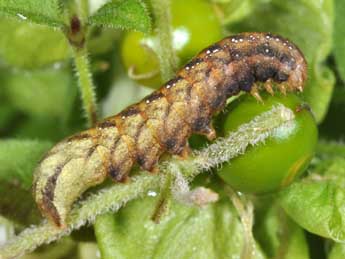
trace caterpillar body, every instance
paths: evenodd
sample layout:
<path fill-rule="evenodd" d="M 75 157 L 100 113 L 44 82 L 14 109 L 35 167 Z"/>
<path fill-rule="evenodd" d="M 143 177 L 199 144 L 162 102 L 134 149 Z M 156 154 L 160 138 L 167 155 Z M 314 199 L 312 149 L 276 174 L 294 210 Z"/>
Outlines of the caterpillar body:
<path fill-rule="evenodd" d="M 237 94 L 241 91 L 250 92 L 255 98 L 260 99 L 259 88 L 264 87 L 268 92 L 273 93 L 272 82 L 276 83 L 280 91 L 302 91 L 307 77 L 307 65 L 302 53 L 294 44 L 279 36 L 268 33 L 244 33 L 228 37 L 202 51 L 178 72 L 175 77 L 140 102 L 130 106 L 118 114 L 99 123 L 95 127 L 77 134 L 64 140 L 51 149 L 40 162 L 34 174 L 33 192 L 39 208 L 45 216 L 58 226 L 64 226 L 70 209 L 74 201 L 87 189 L 104 181 L 107 176 L 117 182 L 125 181 L 135 162 L 144 170 L 153 171 L 161 155 L 165 152 L 172 154 L 184 156 L 188 153 L 188 138 L 193 133 L 206 135 L 210 139 L 217 137 L 211 124 L 212 116 L 223 109 L 228 98 Z M 262 85 L 256 84 L 263 81 Z"/>

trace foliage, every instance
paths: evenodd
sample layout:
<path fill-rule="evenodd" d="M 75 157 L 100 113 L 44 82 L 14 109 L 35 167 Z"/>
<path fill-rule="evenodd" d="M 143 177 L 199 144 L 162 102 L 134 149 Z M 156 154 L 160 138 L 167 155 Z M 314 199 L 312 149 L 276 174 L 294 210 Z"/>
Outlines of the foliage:
<path fill-rule="evenodd" d="M 294 0 L 290 1 L 270 0 L 208 0 L 214 8 L 209 12 L 215 12 L 226 35 L 244 31 L 269 31 L 283 35 L 297 44 L 305 55 L 309 65 L 309 79 L 303 98 L 310 104 L 321 129 L 317 153 L 303 178 L 278 193 L 262 196 L 233 197 L 224 191 L 224 185 L 209 169 L 218 170 L 220 155 L 226 153 L 231 158 L 245 152 L 247 146 L 256 143 L 257 133 L 248 134 L 244 143 L 240 141 L 239 132 L 235 131 L 230 143 L 236 143 L 234 151 L 218 142 L 195 153 L 194 157 L 184 162 L 170 158 L 163 169 L 176 175 L 181 174 L 187 178 L 180 187 L 185 191 L 189 180 L 192 187 L 205 186 L 219 194 L 219 201 L 200 208 L 191 207 L 169 197 L 165 201 L 167 211 L 161 211 L 160 225 L 149 220 L 157 209 L 157 202 L 162 200 L 160 190 L 169 177 L 141 174 L 137 176 L 127 185 L 104 185 L 90 191 L 72 210 L 70 228 L 63 230 L 57 229 L 41 219 L 31 196 L 32 173 L 40 158 L 58 140 L 84 129 L 87 123 L 92 124 L 100 117 L 113 114 L 147 94 L 149 90 L 129 80 L 120 61 L 121 29 L 155 34 L 161 45 L 158 51 L 161 72 L 167 79 L 176 69 L 177 60 L 172 47 L 169 1 L 113 0 L 106 1 L 88 0 L 0 0 L 0 203 L 1 225 L 10 235 L 25 229 L 17 238 L 0 249 L 0 258 L 9 258 L 45 244 L 44 249 L 37 250 L 30 258 L 47 258 L 47 250 L 51 259 L 71 257 L 85 259 L 87 254 L 96 254 L 96 248 L 91 246 L 86 249 L 77 237 L 85 229 L 77 230 L 88 222 L 94 223 L 94 233 L 89 234 L 91 242 L 96 242 L 104 258 L 236 258 L 243 257 L 249 248 L 256 255 L 252 258 L 308 258 L 317 247 L 307 239 L 305 230 L 318 236 L 327 258 L 343 258 L 345 235 L 345 192 L 345 145 L 340 140 L 345 133 L 331 134 L 342 127 L 343 114 L 339 108 L 332 111 L 332 107 L 345 107 L 344 80 L 345 76 L 344 11 L 345 6 L 342 0 Z M 279 116 L 264 117 L 264 123 L 280 127 Z M 55 246 L 46 244 L 73 231 L 73 238 L 61 239 Z M 185 1 L 186 8 L 193 10 L 193 2 Z M 258 140 L 263 140 L 271 133 L 264 131 Z M 254 218 L 254 227 L 245 220 Z M 332 118 L 326 113 L 331 106 Z M 194 178 L 206 168 L 207 172 Z M 73 25 L 73 17 L 79 18 Z M 40 224 L 31 228 L 31 224 Z M 250 210 L 251 203 L 255 210 Z"/>
<path fill-rule="evenodd" d="M 90 24 L 95 25 L 99 25 L 112 27 L 124 29 L 136 30 L 144 32 L 150 31 L 151 27 L 151 21 L 145 6 L 140 1 L 134 0 L 128 0 L 124 1 L 110 2 L 101 7 L 96 13 L 92 15 L 89 19 Z"/>

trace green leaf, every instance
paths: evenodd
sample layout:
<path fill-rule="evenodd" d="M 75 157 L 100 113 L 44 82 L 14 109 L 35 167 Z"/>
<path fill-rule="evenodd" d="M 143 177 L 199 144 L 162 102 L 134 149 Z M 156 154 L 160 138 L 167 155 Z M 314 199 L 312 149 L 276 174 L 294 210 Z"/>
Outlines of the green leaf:
<path fill-rule="evenodd" d="M 27 226 L 33 224 L 37 224 L 41 218 L 40 214 L 35 204 L 31 191 L 23 188 L 14 182 L 10 183 L 2 181 L 0 185 L 0 194 L 2 198 L 0 200 L 0 215 L 17 224 L 21 226 Z"/>
<path fill-rule="evenodd" d="M 19 186 L 21 186 L 25 189 L 29 190 L 31 186 L 32 180 L 32 174 L 39 160 L 42 156 L 45 151 L 52 145 L 48 142 L 37 141 L 31 140 L 16 140 L 12 139 L 10 140 L 0 140 L 0 186 L 2 182 L 10 182 L 15 183 Z"/>
<path fill-rule="evenodd" d="M 334 41 L 334 56 L 336 61 L 339 74 L 343 81 L 344 79 L 345 81 L 345 15 L 344 17 L 345 11 L 345 1 L 341 0 L 335 0 L 335 26 Z"/>
<path fill-rule="evenodd" d="M 1 102 L 0 111 L 0 136 L 6 131 L 6 127 L 11 123 L 11 120 L 15 114 L 15 110 L 13 108 L 7 101 L 7 100 L 0 95 L 0 104 Z"/>
<path fill-rule="evenodd" d="M 103 6 L 94 14 L 89 18 L 89 23 L 92 25 L 113 27 L 115 28 L 131 30 L 135 30 L 147 33 L 151 30 L 151 20 L 146 7 L 142 1 L 138 0 L 122 0 L 118 1 L 112 1 L 108 3 Z"/>
<path fill-rule="evenodd" d="M 298 45 L 305 55 L 309 65 L 308 75 L 309 77 L 304 95 L 306 100 L 311 106 L 318 122 L 322 120 L 326 114 L 331 97 L 335 80 L 333 72 L 324 64 L 325 58 L 329 55 L 332 44 L 333 22 L 334 15 L 333 12 L 333 0 L 320 1 L 308 0 L 296 0 L 288 1 L 272 0 L 269 3 L 258 5 L 254 12 L 244 20 L 229 28 L 234 31 L 268 31 L 279 34 L 288 38 Z"/>
<path fill-rule="evenodd" d="M 317 155 L 325 159 L 330 159 L 338 157 L 345 157 L 345 144 L 341 142 L 332 141 L 320 140 L 317 146 Z"/>
<path fill-rule="evenodd" d="M 330 252 L 327 258 L 330 259 L 341 259 L 345 258 L 345 244 L 339 243 L 335 243 L 332 247 Z"/>
<path fill-rule="evenodd" d="M 132 202 L 122 209 L 115 215 L 108 214 L 99 218 L 95 225 L 95 230 L 98 243 L 103 259 L 116 258 L 169 258 L 171 259 L 196 258 L 200 259 L 205 258 L 210 259 L 215 258 L 240 258 L 242 250 L 243 242 L 242 226 L 234 210 L 229 201 L 220 202 L 201 208 L 189 207 L 173 203 L 172 207 L 168 215 L 161 219 L 161 221 L 158 225 L 150 220 L 157 200 L 148 196 L 155 194 L 151 191 L 146 198 Z M 257 246 L 255 258 L 265 258 Z"/>
<path fill-rule="evenodd" d="M 293 219 L 301 226 L 311 232 L 324 237 L 343 242 L 345 241 L 345 158 L 336 158 L 323 175 L 318 176 L 318 177 L 311 175 L 310 179 L 304 179 L 306 180 L 294 184 L 282 191 L 280 195 L 280 204 L 290 216 Z"/>
<path fill-rule="evenodd" d="M 56 27 L 63 27 L 63 21 L 62 16 L 60 11 L 59 0 L 5 0 L 0 0 L 0 15 L 16 18 L 21 20 L 25 20 L 36 23 Z"/>
<path fill-rule="evenodd" d="M 31 193 L 31 188 L 33 172 L 39 160 L 51 145 L 51 143 L 31 140 L 20 140 L 10 139 L 8 140 L 0 140 L 0 196 L 2 197 L 0 200 L 0 214 L 15 222 L 23 225 L 27 225 L 37 223 L 40 218 L 40 215 L 37 209 Z"/>
<path fill-rule="evenodd" d="M 1 34 L 0 41 L 0 56 L 6 63 L 17 67 L 30 68 L 40 67 L 55 62 L 67 59 L 70 55 L 68 43 L 64 36 L 60 31 L 52 29 L 48 27 L 39 26 L 7 19 L 0 18 L 0 30 Z"/>
<path fill-rule="evenodd" d="M 308 246 L 303 229 L 286 216 L 283 210 L 277 206 L 274 205 L 269 208 L 265 208 L 264 216 L 261 221 L 257 222 L 255 228 L 256 228 L 255 235 L 261 246 L 268 256 L 270 258 L 282 258 L 286 259 L 305 258 L 309 258 Z M 272 203 L 270 198 L 269 204 Z"/>
<path fill-rule="evenodd" d="M 3 83 L 8 99 L 11 103 L 11 105 L 28 114 L 37 117 L 49 117 L 62 120 L 65 120 L 69 114 L 76 96 L 76 87 L 72 84 L 73 82 L 70 70 L 61 63 L 62 68 L 56 67 L 33 70 L 21 70 L 17 69 L 8 71 L 7 75 Z"/>

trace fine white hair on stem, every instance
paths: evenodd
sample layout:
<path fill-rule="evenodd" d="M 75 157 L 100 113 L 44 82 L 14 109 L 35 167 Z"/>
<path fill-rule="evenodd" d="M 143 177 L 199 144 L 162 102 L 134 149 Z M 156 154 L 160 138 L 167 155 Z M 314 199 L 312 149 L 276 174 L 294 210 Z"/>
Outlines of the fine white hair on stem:
<path fill-rule="evenodd" d="M 194 177 L 202 172 L 219 165 L 245 152 L 248 147 L 260 143 L 277 132 L 294 126 L 294 112 L 282 105 L 278 105 L 256 117 L 248 123 L 244 124 L 224 138 L 219 138 L 212 144 L 200 151 L 194 152 L 191 158 L 183 161 L 173 158 L 160 164 L 160 174 L 156 175 L 150 175 L 144 172 L 132 178 L 130 182 L 126 184 L 115 184 L 96 193 L 77 203 L 72 210 L 68 218 L 67 227 L 63 229 L 55 227 L 47 221 L 42 222 L 41 225 L 29 227 L 0 248 L 0 259 L 14 258 L 32 251 L 40 245 L 49 243 L 62 237 L 88 223 L 93 223 L 96 217 L 107 212 L 115 212 L 130 200 L 136 199 L 145 195 L 150 191 L 158 189 L 164 181 L 164 177 L 171 172 L 172 169 L 178 171 L 185 180 L 191 181 Z"/>
<path fill-rule="evenodd" d="M 282 105 L 278 105 L 273 107 L 270 111 L 264 113 L 256 117 L 248 123 L 242 125 L 234 132 L 224 138 L 218 138 L 215 143 L 200 151 L 196 151 L 193 162 L 201 170 L 209 169 L 222 164 L 239 155 L 244 153 L 249 144 L 253 146 L 264 141 L 268 137 L 273 135 L 278 131 L 284 128 L 285 129 L 293 127 L 294 112 Z"/>

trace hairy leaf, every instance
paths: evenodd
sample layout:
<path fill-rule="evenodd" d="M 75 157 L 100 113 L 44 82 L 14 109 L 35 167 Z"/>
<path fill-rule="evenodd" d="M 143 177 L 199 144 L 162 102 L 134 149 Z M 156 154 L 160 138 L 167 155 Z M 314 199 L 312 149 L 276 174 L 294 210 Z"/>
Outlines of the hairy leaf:
<path fill-rule="evenodd" d="M 23 112 L 37 117 L 42 116 L 49 117 L 62 120 L 66 118 L 70 112 L 71 106 L 75 98 L 76 94 L 75 86 L 72 85 L 72 77 L 70 71 L 66 68 L 49 68 L 34 70 L 10 70 L 5 78 L 4 85 L 8 98 L 12 105 Z"/>
<path fill-rule="evenodd" d="M 334 141 L 330 141 L 320 140 L 317 146 L 317 153 L 319 157 L 326 159 L 330 159 L 338 157 L 345 157 L 345 143 L 338 141 L 340 142 Z"/>
<path fill-rule="evenodd" d="M 15 112 L 14 108 L 10 105 L 4 97 L 3 99 L 0 95 L 0 104 L 1 102 L 0 109 L 0 136 L 6 132 L 6 128 L 11 122 L 11 120 L 15 114 Z"/>
<path fill-rule="evenodd" d="M 282 258 L 286 259 L 303 258 L 309 258 L 308 245 L 303 230 L 286 215 L 282 209 L 275 205 L 274 205 L 269 208 L 265 208 L 264 214 L 261 220 L 258 220 L 255 233 L 258 241 L 266 254 L 267 254 L 269 258 Z M 271 205 L 271 198 L 269 203 Z"/>
<path fill-rule="evenodd" d="M 0 0 L 0 15 L 4 15 L 22 20 L 55 27 L 61 27 L 63 24 L 63 20 L 60 11 L 59 0 L 5 0 Z"/>
<path fill-rule="evenodd" d="M 174 204 L 169 214 L 161 219 L 161 223 L 157 224 L 150 220 L 157 200 L 148 196 L 156 194 L 153 192 L 149 192 L 147 198 L 133 202 L 122 209 L 115 215 L 110 214 L 100 218 L 95 225 L 95 229 L 98 242 L 102 255 L 103 259 L 114 258 L 180 258 L 178 259 L 187 258 L 240 258 L 243 244 L 243 231 L 242 226 L 234 210 L 229 201 L 220 202 L 203 208 L 189 207 L 184 205 Z M 255 253 L 255 258 L 265 258 L 256 246 Z"/>
<path fill-rule="evenodd" d="M 51 143 L 43 141 L 7 139 L 9 140 L 0 140 L 0 196 L 2 197 L 0 200 L 0 215 L 4 216 L 14 222 L 24 225 L 29 225 L 35 223 L 41 218 L 34 201 L 31 192 L 31 187 L 33 172 L 39 160 L 51 145 Z"/>
<path fill-rule="evenodd" d="M 32 175 L 33 171 L 43 154 L 52 144 L 48 142 L 37 141 L 31 140 L 18 140 L 10 139 L 8 140 L 0 140 L 0 182 L 10 182 L 29 190 L 31 186 L 32 180 Z"/>
<path fill-rule="evenodd" d="M 317 176 L 312 176 L 308 179 L 294 184 L 281 192 L 280 199 L 280 203 L 281 205 L 289 215 L 292 218 L 300 225 L 309 231 L 318 235 L 338 241 L 345 242 L 345 166 L 345 159 L 341 158 L 337 158 L 333 162 L 327 169 L 323 175 Z"/>
<path fill-rule="evenodd" d="M 27 68 L 32 68 L 39 67 L 59 61 L 67 59 L 70 55 L 68 43 L 64 36 L 60 31 L 52 29 L 48 27 L 39 26 L 7 19 L 0 18 L 0 30 L 1 34 L 0 41 L 0 56 L 7 64 L 18 67 Z"/>
<path fill-rule="evenodd" d="M 41 216 L 37 208 L 31 193 L 31 190 L 25 189 L 20 186 L 14 182 L 10 183 L 3 180 L 0 185 L 0 194 L 2 198 L 0 200 L 0 215 L 17 224 L 20 224 L 21 226 L 25 226 L 39 223 Z"/>
<path fill-rule="evenodd" d="M 143 2 L 139 0 L 122 0 L 120 1 L 112 1 L 108 3 L 103 6 L 94 14 L 89 18 L 89 23 L 92 25 L 104 26 L 130 30 L 135 30 L 148 33 L 151 29 L 151 20 L 146 8 Z"/>
<path fill-rule="evenodd" d="M 344 79 L 345 81 L 345 15 L 344 17 L 345 11 L 345 1 L 341 0 L 335 0 L 335 26 L 334 41 L 334 56 L 336 61 L 339 74 L 343 81 Z"/>
<path fill-rule="evenodd" d="M 345 258 L 345 245 L 342 243 L 335 243 L 332 247 L 329 254 L 327 258 L 330 259 L 341 259 Z"/>

